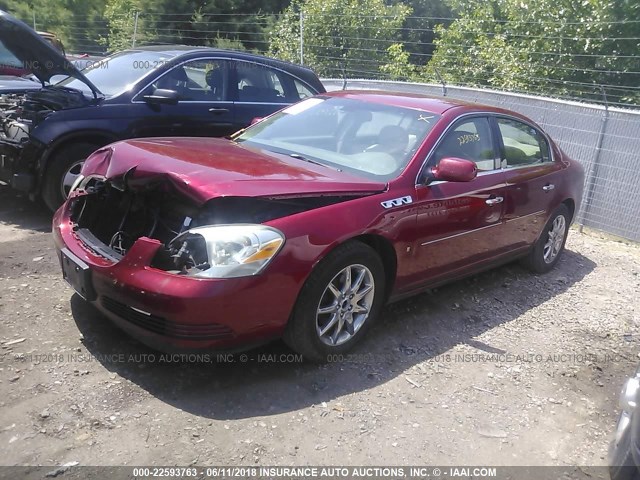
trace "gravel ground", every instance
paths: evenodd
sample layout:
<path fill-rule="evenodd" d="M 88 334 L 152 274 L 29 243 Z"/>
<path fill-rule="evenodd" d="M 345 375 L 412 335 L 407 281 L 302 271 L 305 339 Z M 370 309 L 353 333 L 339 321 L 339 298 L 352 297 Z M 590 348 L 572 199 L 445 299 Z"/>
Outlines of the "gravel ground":
<path fill-rule="evenodd" d="M 619 388 L 638 363 L 639 337 L 640 247 L 572 231 L 563 257 L 554 272 L 534 277 L 515 263 L 387 307 L 380 321 L 353 354 L 321 366 L 299 362 L 281 342 L 220 362 L 176 362 L 129 339 L 81 299 L 62 281 L 50 234 L 50 216 L 40 207 L 0 186 L 0 456 L 6 465 L 58 465 L 73 461 L 83 465 L 474 465 L 603 465 L 615 423 Z"/>

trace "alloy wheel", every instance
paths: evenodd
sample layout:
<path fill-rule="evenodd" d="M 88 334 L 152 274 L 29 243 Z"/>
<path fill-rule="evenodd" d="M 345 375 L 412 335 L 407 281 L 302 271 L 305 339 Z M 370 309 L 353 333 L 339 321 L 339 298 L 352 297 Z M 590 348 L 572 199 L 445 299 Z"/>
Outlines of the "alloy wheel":
<path fill-rule="evenodd" d="M 71 165 L 66 171 L 62 179 L 61 186 L 62 197 L 65 199 L 67 198 L 74 183 L 79 176 L 83 165 L 85 160 L 79 160 Z"/>
<path fill-rule="evenodd" d="M 362 327 L 369 316 L 375 296 L 375 284 L 373 274 L 365 265 L 355 264 L 346 267 L 333 277 L 322 294 L 316 313 L 316 331 L 320 340 L 330 346 L 338 346 L 350 340 Z"/>
<path fill-rule="evenodd" d="M 561 251 L 566 231 L 566 223 L 564 215 L 558 215 L 554 220 L 552 225 L 548 233 L 548 237 L 543 249 L 543 258 L 546 263 L 552 263 Z"/>

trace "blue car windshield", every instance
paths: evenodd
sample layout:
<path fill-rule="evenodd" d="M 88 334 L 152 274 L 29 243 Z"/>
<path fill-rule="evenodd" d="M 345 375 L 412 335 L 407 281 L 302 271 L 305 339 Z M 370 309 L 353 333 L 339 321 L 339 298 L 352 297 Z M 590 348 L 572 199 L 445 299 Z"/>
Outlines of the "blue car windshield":
<path fill-rule="evenodd" d="M 81 72 L 106 96 L 109 97 L 126 91 L 151 71 L 162 66 L 166 62 L 170 61 L 173 57 L 165 52 L 143 51 L 125 51 L 92 63 Z M 91 94 L 89 87 L 81 80 L 71 77 L 67 77 L 63 80 L 54 84 L 58 86 L 76 89 Z"/>

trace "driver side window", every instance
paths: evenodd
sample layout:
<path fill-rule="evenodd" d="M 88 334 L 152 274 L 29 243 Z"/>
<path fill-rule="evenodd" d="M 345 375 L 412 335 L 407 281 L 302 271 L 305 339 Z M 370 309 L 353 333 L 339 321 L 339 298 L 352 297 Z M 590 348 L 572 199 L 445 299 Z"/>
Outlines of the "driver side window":
<path fill-rule="evenodd" d="M 180 101 L 202 101 L 206 102 L 226 100 L 227 96 L 228 70 L 227 62 L 223 60 L 194 60 L 175 67 L 161 76 L 143 92 L 143 95 L 151 95 L 157 88 L 178 91 Z"/>
<path fill-rule="evenodd" d="M 495 169 L 495 152 L 491 130 L 488 118 L 484 117 L 476 117 L 466 120 L 464 120 L 457 124 L 454 129 L 449 131 L 442 140 L 434 153 L 433 161 L 430 163 L 435 166 L 442 158 L 451 157 L 466 159 L 475 162 L 479 171 L 489 171 Z"/>

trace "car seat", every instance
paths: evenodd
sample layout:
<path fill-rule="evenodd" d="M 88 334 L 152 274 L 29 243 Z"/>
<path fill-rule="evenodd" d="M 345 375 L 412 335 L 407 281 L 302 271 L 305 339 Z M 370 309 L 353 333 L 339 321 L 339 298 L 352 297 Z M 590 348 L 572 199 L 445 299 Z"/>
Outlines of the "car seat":
<path fill-rule="evenodd" d="M 183 67 L 177 67 L 172 70 L 159 79 L 156 85 L 156 89 L 165 89 L 177 91 L 180 99 L 188 99 L 190 96 L 190 89 L 187 87 L 190 81 Z"/>
<path fill-rule="evenodd" d="M 206 72 L 205 80 L 207 84 L 211 89 L 209 93 L 216 100 L 222 100 L 224 97 L 223 91 L 224 83 L 224 79 L 223 72 L 221 68 L 216 68 Z"/>
<path fill-rule="evenodd" d="M 380 131 L 377 138 L 377 144 L 366 150 L 371 151 L 385 152 L 395 157 L 402 157 L 408 146 L 409 140 L 409 136 L 405 129 L 399 126 L 393 125 L 385 125 Z"/>

